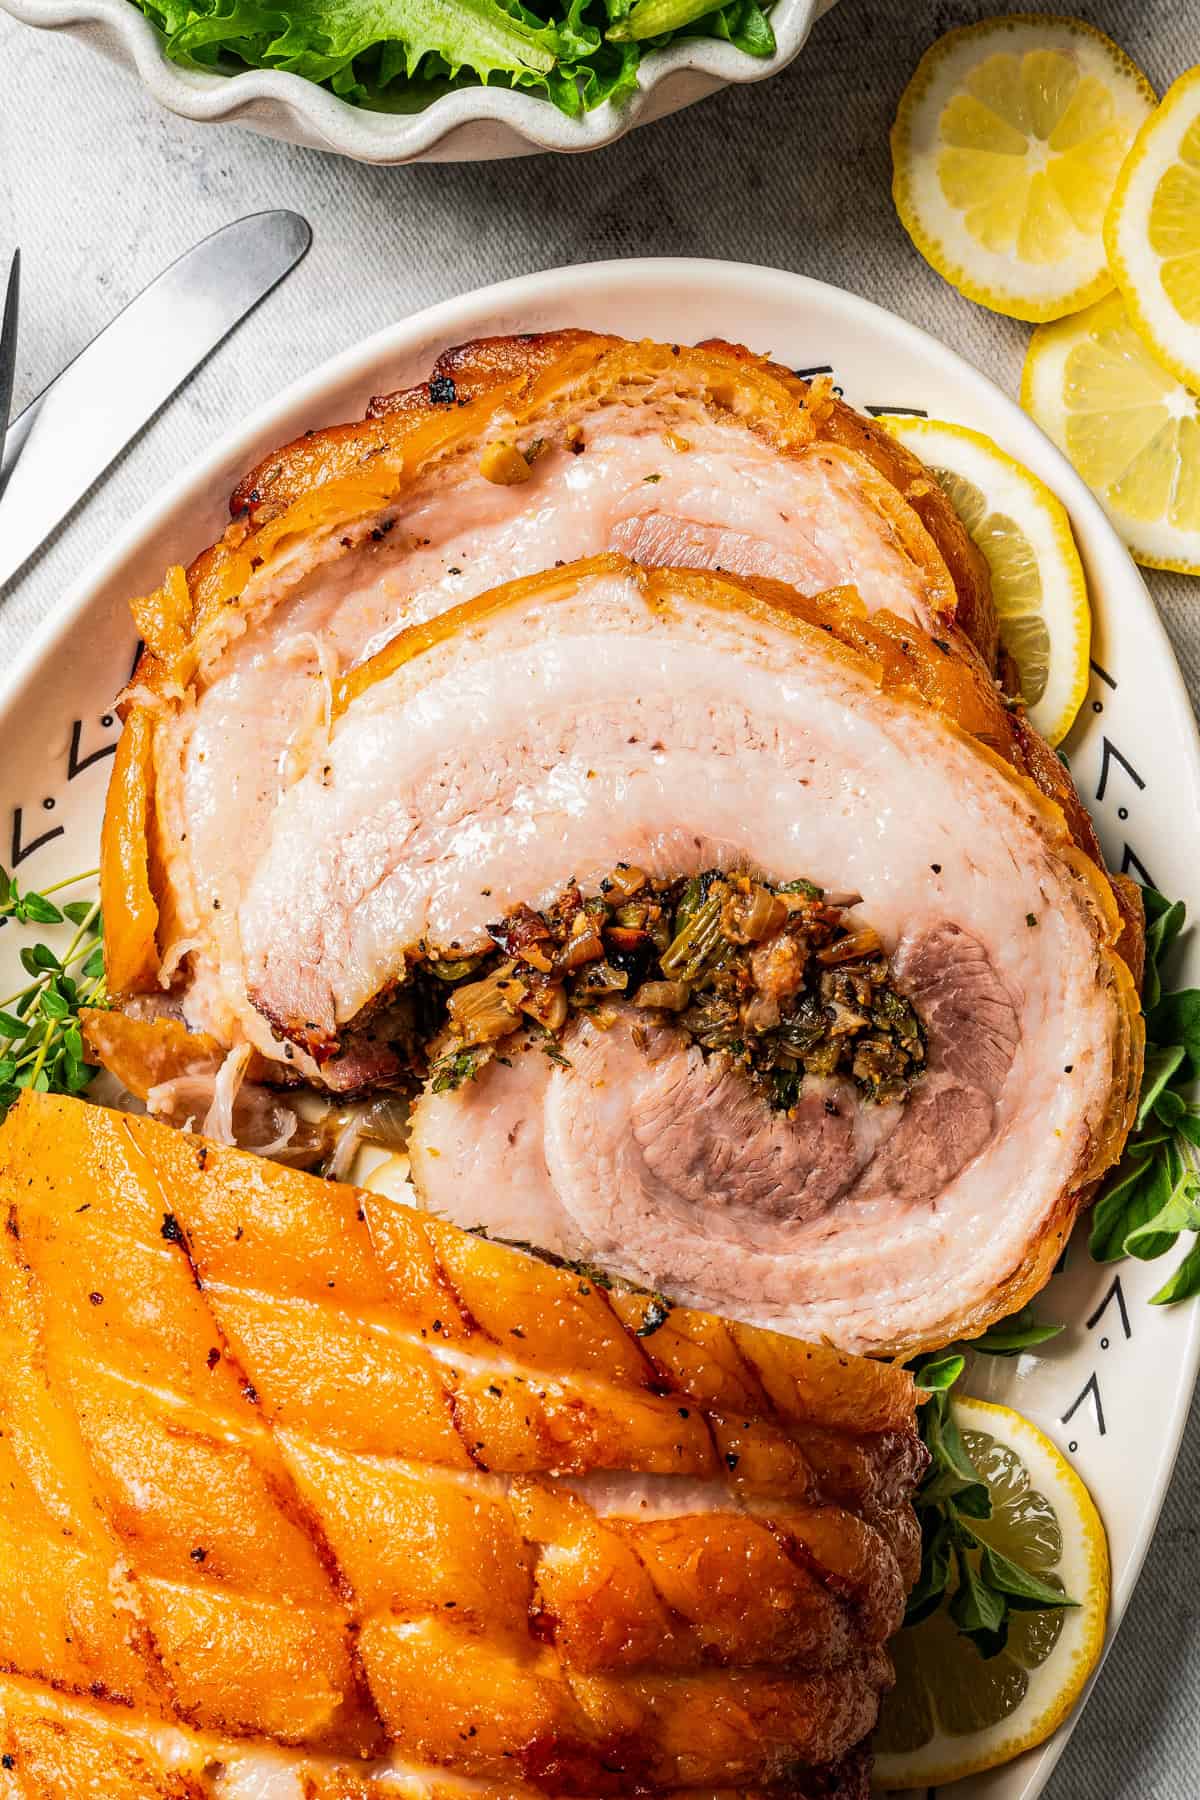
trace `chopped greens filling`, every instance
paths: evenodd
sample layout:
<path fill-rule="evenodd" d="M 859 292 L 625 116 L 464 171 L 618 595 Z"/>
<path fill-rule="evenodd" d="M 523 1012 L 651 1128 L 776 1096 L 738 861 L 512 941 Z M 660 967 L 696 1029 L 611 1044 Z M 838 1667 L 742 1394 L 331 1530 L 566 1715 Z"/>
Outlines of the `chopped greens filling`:
<path fill-rule="evenodd" d="M 909 1001 L 897 990 L 879 938 L 871 928 L 846 923 L 858 895 L 830 896 L 805 879 L 776 885 L 752 873 L 711 870 L 695 877 L 653 882 L 642 870 L 621 862 L 589 897 L 572 880 L 544 913 L 521 904 L 488 928 L 492 949 L 464 957 L 456 944 L 443 954 L 424 945 L 412 975 L 419 1017 L 435 1022 L 429 1075 L 435 1093 L 454 1089 L 475 1075 L 515 1031 L 538 1032 L 547 1055 L 570 1066 L 557 1041 L 573 1015 L 627 1004 L 674 1026 L 706 1053 L 721 1053 L 739 1062 L 773 1109 L 789 1112 L 799 1103 L 806 1077 L 851 1079 L 868 1102 L 902 1101 L 924 1066 L 925 1044 L 921 1025 Z"/>
<path fill-rule="evenodd" d="M 285 70 L 322 85 L 350 103 L 375 110 L 412 112 L 451 89 L 482 84 L 522 89 L 542 95 L 571 117 L 609 101 L 622 102 L 636 87 L 641 56 L 682 37 L 722 38 L 752 57 L 770 57 L 777 46 L 768 16 L 772 0 L 730 0 L 714 7 L 710 0 L 493 0 L 305 0 L 285 8 L 268 0 L 133 0 L 164 34 L 166 56 L 185 67 L 232 74 L 248 67 Z"/>

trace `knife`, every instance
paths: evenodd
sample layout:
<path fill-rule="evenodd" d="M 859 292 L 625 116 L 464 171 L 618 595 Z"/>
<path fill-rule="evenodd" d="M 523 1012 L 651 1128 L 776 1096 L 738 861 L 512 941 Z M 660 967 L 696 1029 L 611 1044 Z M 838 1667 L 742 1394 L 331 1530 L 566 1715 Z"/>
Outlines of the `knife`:
<path fill-rule="evenodd" d="M 18 248 L 13 254 L 8 277 L 3 314 L 0 323 L 0 454 L 2 454 L 9 420 L 15 376 L 16 346 L 20 277 L 20 252 Z"/>
<path fill-rule="evenodd" d="M 250 215 L 218 230 L 179 257 L 118 315 L 10 425 L 0 461 L 0 591 L 9 582 L 129 443 L 204 360 L 303 257 L 312 241 L 309 223 L 293 212 L 278 210 Z"/>

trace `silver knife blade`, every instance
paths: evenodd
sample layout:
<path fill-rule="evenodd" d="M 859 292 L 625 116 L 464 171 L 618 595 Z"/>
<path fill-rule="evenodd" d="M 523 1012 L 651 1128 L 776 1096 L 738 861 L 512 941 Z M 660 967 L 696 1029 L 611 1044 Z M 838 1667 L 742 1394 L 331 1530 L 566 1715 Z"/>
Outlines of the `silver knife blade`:
<path fill-rule="evenodd" d="M 299 214 L 281 210 L 252 214 L 215 232 L 183 254 L 134 299 L 11 424 L 0 462 L 0 590 L 29 559 L 121 452 L 214 349 L 305 255 L 311 241 L 311 228 Z"/>
<path fill-rule="evenodd" d="M 7 283 L 3 314 L 0 320 L 0 454 L 2 454 L 8 426 L 15 378 L 20 282 L 20 252 L 17 248 L 13 254 Z M 2 490 L 2 476 L 0 476 L 0 490 Z"/>

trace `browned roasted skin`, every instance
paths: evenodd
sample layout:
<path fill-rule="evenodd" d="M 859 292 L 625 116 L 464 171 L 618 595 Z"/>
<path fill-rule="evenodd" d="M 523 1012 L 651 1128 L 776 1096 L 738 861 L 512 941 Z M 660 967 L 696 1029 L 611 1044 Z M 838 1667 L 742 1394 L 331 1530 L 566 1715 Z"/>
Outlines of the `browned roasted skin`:
<path fill-rule="evenodd" d="M 273 453 L 242 479 L 230 498 L 231 517 L 258 524 L 294 502 L 313 484 L 347 474 L 383 448 L 394 448 L 434 410 L 464 406 L 496 390 L 515 386 L 526 389 L 565 357 L 600 359 L 625 343 L 621 338 L 575 330 L 474 340 L 441 353 L 427 381 L 371 400 L 364 420 L 309 432 Z M 997 662 L 998 636 L 987 566 L 936 479 L 897 439 L 830 393 L 821 399 L 818 436 L 862 455 L 912 506 L 944 558 L 957 592 L 956 622 L 992 669 Z M 761 372 L 800 410 L 813 392 L 809 383 L 744 346 L 717 338 L 700 343 L 696 349 Z"/>
<path fill-rule="evenodd" d="M 632 395 L 671 366 L 673 380 L 713 410 L 737 417 L 787 457 L 824 442 L 855 453 L 875 470 L 898 536 L 907 539 L 914 558 L 929 568 L 940 616 L 963 631 L 990 670 L 996 663 L 998 637 L 987 567 L 943 492 L 915 456 L 841 402 L 827 384 L 811 384 L 739 345 L 661 346 L 576 330 L 473 342 L 444 353 L 425 383 L 373 401 L 365 420 L 313 430 L 275 451 L 241 480 L 230 499 L 233 522 L 220 540 L 194 560 L 183 579 L 133 606 L 147 650 L 134 682 L 153 684 L 178 657 L 225 605 L 234 603 L 248 579 L 275 554 L 282 535 L 343 518 L 350 526 L 368 511 L 401 500 L 411 471 L 429 457 L 448 455 L 503 419 L 518 422 L 522 432 L 553 431 L 609 396 Z"/>
<path fill-rule="evenodd" d="M 57 1692 L 45 1684 L 0 1677 L 0 1800 L 223 1800 L 261 1752 L 258 1746 L 174 1726 L 165 1727 L 127 1710 Z M 271 1776 L 292 1778 L 287 1791 L 293 1800 L 545 1800 L 541 1791 L 511 1777 L 502 1782 L 481 1782 L 429 1767 L 376 1765 L 373 1770 L 339 1760 L 271 1747 L 264 1755 Z M 795 1770 L 771 1785 L 675 1790 L 661 1800 L 869 1800 L 869 1756 L 859 1747 L 835 1764 Z"/>
<path fill-rule="evenodd" d="M 865 1791 L 856 1751 L 892 1677 L 883 1644 L 899 1622 L 912 1569 L 911 1492 L 923 1469 L 908 1373 L 681 1311 L 655 1330 L 638 1296 L 622 1296 L 387 1201 L 79 1101 L 26 1095 L 0 1132 L 0 1580 L 0 1727 L 19 1748 L 20 1794 L 190 1797 L 208 1792 L 203 1761 L 163 1760 L 146 1734 L 153 1725 L 337 1759 L 390 1758 L 429 1774 L 480 1778 L 504 1794 L 621 1795 L 738 1791 L 848 1799 Z M 62 1741 L 47 1686 L 92 1708 Z M 364 1772 L 347 1787 L 326 1760 L 314 1794 L 372 1793 Z M 108 1753 L 112 1786 L 94 1785 Z"/>

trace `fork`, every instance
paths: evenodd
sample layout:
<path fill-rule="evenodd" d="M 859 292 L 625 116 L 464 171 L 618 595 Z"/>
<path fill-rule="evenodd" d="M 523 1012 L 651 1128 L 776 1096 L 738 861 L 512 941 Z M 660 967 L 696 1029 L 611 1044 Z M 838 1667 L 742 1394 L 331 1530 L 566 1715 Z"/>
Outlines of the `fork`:
<path fill-rule="evenodd" d="M 2 320 L 0 320 L 0 468 L 10 416 L 15 377 L 20 277 L 20 252 L 18 248 L 13 254 L 9 272 Z M 0 477 L 0 489 L 4 483 Z"/>

